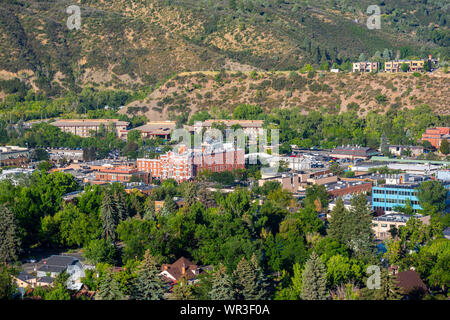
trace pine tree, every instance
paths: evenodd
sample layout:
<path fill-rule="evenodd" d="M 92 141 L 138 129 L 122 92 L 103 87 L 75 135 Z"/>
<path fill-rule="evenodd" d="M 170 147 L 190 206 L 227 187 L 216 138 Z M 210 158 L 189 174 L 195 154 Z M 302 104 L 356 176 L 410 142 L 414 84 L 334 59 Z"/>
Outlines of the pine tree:
<path fill-rule="evenodd" d="M 217 271 L 215 273 L 213 279 L 212 288 L 209 294 L 211 300 L 234 300 L 236 295 L 236 294 L 231 277 L 227 274 L 224 265 L 220 264 Z"/>
<path fill-rule="evenodd" d="M 129 213 L 128 208 L 126 201 L 126 197 L 123 191 L 119 191 L 114 194 L 114 198 L 115 202 L 117 215 L 118 219 L 118 221 L 122 221 L 128 218 L 129 217 Z"/>
<path fill-rule="evenodd" d="M 111 195 L 109 191 L 105 191 L 103 195 L 101 210 L 101 217 L 103 229 L 103 237 L 114 242 L 116 239 L 116 228 L 118 223 L 117 218 L 117 211 L 114 198 Z"/>
<path fill-rule="evenodd" d="M 96 300 L 124 300 L 126 299 L 125 295 L 121 292 L 119 283 L 113 276 L 112 271 L 107 271 L 101 280 L 98 289 L 98 291 L 95 297 Z"/>
<path fill-rule="evenodd" d="M 331 213 L 331 216 L 329 220 L 328 235 L 332 238 L 340 242 L 344 242 L 344 232 L 346 221 L 345 223 L 346 216 L 348 212 L 344 205 L 344 200 L 340 197 L 336 200 L 336 204 Z"/>
<path fill-rule="evenodd" d="M 258 264 L 255 253 L 253 254 L 250 262 L 243 257 L 237 266 L 233 274 L 234 277 L 239 299 L 250 300 L 258 300 L 267 299 L 269 295 L 269 285 L 266 278 L 263 273 Z"/>
<path fill-rule="evenodd" d="M 380 142 L 380 151 L 383 155 L 387 155 L 389 151 L 388 142 L 386 135 L 384 133 L 381 135 Z"/>
<path fill-rule="evenodd" d="M 400 292 L 400 288 L 399 288 L 396 277 L 394 275 L 390 275 L 387 271 L 383 270 L 381 273 L 381 278 L 380 289 L 373 289 L 374 291 L 373 300 L 400 300 L 402 296 Z"/>
<path fill-rule="evenodd" d="M 326 269 L 323 263 L 317 254 L 314 251 L 306 263 L 305 269 L 302 275 L 302 287 L 301 298 L 304 300 L 326 300 L 328 296 L 326 285 Z"/>
<path fill-rule="evenodd" d="M 192 292 L 191 287 L 185 277 L 182 277 L 173 288 L 172 292 L 170 296 L 170 300 L 193 300 L 193 296 Z"/>
<path fill-rule="evenodd" d="M 154 259 L 150 254 L 151 253 L 147 250 L 144 255 L 144 258 L 137 272 L 137 277 L 134 282 L 132 288 L 132 296 L 137 300 L 159 300 L 164 299 L 165 288 L 165 284 L 161 278 L 160 273 L 156 266 Z"/>
<path fill-rule="evenodd" d="M 347 216 L 345 227 L 346 231 L 344 231 L 345 237 L 348 239 L 346 244 L 351 248 L 356 255 L 361 256 L 371 254 L 373 254 L 375 249 L 374 244 L 374 234 L 372 228 L 372 217 L 370 209 L 368 205 L 366 196 L 362 193 L 355 196 L 351 199 L 351 204 L 352 208 Z"/>
<path fill-rule="evenodd" d="M 168 195 L 165 199 L 164 201 L 164 205 L 161 211 L 162 211 L 161 214 L 164 215 L 165 215 L 176 212 L 178 208 L 177 204 L 175 202 L 172 197 Z"/>
<path fill-rule="evenodd" d="M 185 203 L 185 205 L 189 207 L 195 203 L 197 194 L 197 185 L 194 183 L 192 182 L 188 182 L 183 191 L 183 196 Z"/>
<path fill-rule="evenodd" d="M 20 249 L 20 240 L 18 236 L 17 228 L 13 212 L 9 208 L 4 205 L 0 205 L 0 261 L 6 263 L 13 262 L 17 260 Z"/>

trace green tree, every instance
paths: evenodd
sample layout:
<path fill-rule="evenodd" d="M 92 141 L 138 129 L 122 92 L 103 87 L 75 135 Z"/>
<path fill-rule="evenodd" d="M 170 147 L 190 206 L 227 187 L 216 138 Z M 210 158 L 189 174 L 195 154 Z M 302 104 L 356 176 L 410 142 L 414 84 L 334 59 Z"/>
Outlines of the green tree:
<path fill-rule="evenodd" d="M 192 182 L 188 182 L 183 185 L 182 194 L 183 198 L 185 202 L 185 205 L 189 207 L 195 203 L 197 195 L 197 184 Z"/>
<path fill-rule="evenodd" d="M 104 263 L 114 264 L 115 260 L 116 252 L 116 247 L 107 240 L 105 239 L 93 239 L 85 249 L 83 253 L 86 258 L 93 263 L 97 264 L 101 262 Z"/>
<path fill-rule="evenodd" d="M 329 194 L 327 191 L 325 186 L 321 185 L 311 185 L 313 186 L 308 186 L 306 189 L 306 195 L 304 200 L 304 204 L 306 208 L 308 206 L 312 206 L 317 209 L 316 210 L 316 211 L 321 212 L 324 210 L 326 210 L 328 206 L 328 202 Z"/>
<path fill-rule="evenodd" d="M 444 154 L 445 155 L 449 154 L 450 152 L 450 144 L 448 140 L 447 139 L 443 139 L 440 146 L 440 152 Z"/>
<path fill-rule="evenodd" d="M 326 285 L 327 283 L 326 273 L 326 269 L 323 263 L 318 255 L 314 251 L 306 263 L 305 269 L 302 275 L 302 285 L 301 298 L 304 300 L 326 300 L 328 296 Z"/>
<path fill-rule="evenodd" d="M 366 195 L 361 193 L 351 198 L 351 208 L 346 218 L 346 226 L 344 234 L 344 240 L 347 244 L 357 256 L 365 256 L 374 254 L 374 234 L 372 228 L 372 218 L 371 211 L 368 205 Z"/>
<path fill-rule="evenodd" d="M 20 246 L 21 242 L 18 233 L 18 229 L 13 212 L 9 208 L 4 205 L 0 205 L 0 261 L 4 262 L 5 264 L 13 262 L 17 260 L 20 250 Z"/>
<path fill-rule="evenodd" d="M 13 269 L 7 265 L 0 262 L 0 300 L 10 299 L 12 296 L 16 288 L 14 282 L 12 275 L 15 273 Z"/>
<path fill-rule="evenodd" d="M 401 70 L 404 72 L 408 72 L 409 70 L 410 69 L 408 64 L 406 63 L 402 63 L 401 66 Z"/>
<path fill-rule="evenodd" d="M 332 173 L 337 176 L 341 177 L 343 176 L 345 172 L 343 167 L 342 167 L 337 163 L 333 163 L 329 168 Z"/>
<path fill-rule="evenodd" d="M 227 274 L 224 265 L 220 264 L 217 270 L 214 274 L 212 283 L 212 287 L 209 293 L 211 300 L 234 300 L 236 293 L 233 284 L 232 278 Z"/>
<path fill-rule="evenodd" d="M 172 196 L 169 195 L 168 194 L 164 200 L 164 205 L 162 209 L 161 210 L 161 215 L 167 215 L 173 213 L 174 213 L 177 211 L 178 207 Z"/>
<path fill-rule="evenodd" d="M 118 281 L 113 277 L 113 272 L 108 270 L 102 277 L 99 281 L 98 290 L 95 296 L 95 300 L 126 300 L 125 296 L 120 289 L 120 285 Z"/>
<path fill-rule="evenodd" d="M 40 161 L 49 160 L 49 156 L 48 152 L 45 149 L 39 148 L 33 151 L 31 155 L 31 158 L 36 161 Z"/>
<path fill-rule="evenodd" d="M 345 208 L 343 199 L 340 197 L 336 200 L 336 204 L 330 214 L 329 224 L 327 232 L 330 237 L 342 243 L 344 242 L 344 238 L 346 225 L 346 217 L 348 214 L 348 210 Z"/>
<path fill-rule="evenodd" d="M 244 257 L 240 260 L 233 274 L 235 280 L 235 284 L 237 289 L 237 294 L 239 299 L 248 300 L 256 300 L 267 299 L 269 295 L 269 285 L 265 276 L 260 268 L 255 254 L 253 254 L 251 260 L 252 261 L 247 261 Z"/>
<path fill-rule="evenodd" d="M 447 195 L 448 191 L 447 190 L 440 181 L 432 180 L 426 181 L 421 183 L 418 189 L 418 198 L 421 205 L 424 210 L 428 206 L 434 207 L 438 211 L 443 211 L 445 208 L 445 202 Z"/>
<path fill-rule="evenodd" d="M 65 300 L 70 300 L 71 298 L 70 294 L 66 287 L 62 284 L 58 284 L 56 287 L 52 288 L 52 290 L 46 293 L 44 299 L 45 300 L 60 300 L 58 301 Z"/>
<path fill-rule="evenodd" d="M 170 296 L 170 300 L 193 300 L 193 295 L 191 286 L 188 282 L 188 280 L 184 277 L 182 277 L 173 288 Z"/>
<path fill-rule="evenodd" d="M 116 228 L 118 223 L 117 214 L 117 209 L 114 198 L 108 190 L 104 190 L 101 209 L 101 217 L 103 229 L 103 237 L 108 240 L 114 242 L 116 239 Z"/>
<path fill-rule="evenodd" d="M 164 299 L 165 285 L 159 274 L 160 273 L 156 266 L 156 263 L 153 257 L 151 256 L 150 251 L 147 250 L 144 255 L 144 258 L 138 269 L 136 278 L 133 284 L 132 289 L 132 295 L 134 299 L 139 300 L 159 300 Z"/>

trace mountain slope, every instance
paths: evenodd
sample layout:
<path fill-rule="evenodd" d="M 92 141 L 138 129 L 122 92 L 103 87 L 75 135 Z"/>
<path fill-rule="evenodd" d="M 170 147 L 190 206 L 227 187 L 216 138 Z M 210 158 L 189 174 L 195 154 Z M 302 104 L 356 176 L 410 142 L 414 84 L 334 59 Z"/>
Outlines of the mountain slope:
<path fill-rule="evenodd" d="M 450 106 L 448 102 L 450 95 L 450 74 L 435 73 L 418 77 L 411 74 L 369 74 L 327 73 L 312 75 L 301 74 L 294 72 L 261 72 L 257 73 L 225 72 L 192 72 L 177 75 L 153 92 L 145 100 L 132 102 L 120 112 L 130 115 L 144 115 L 149 119 L 154 120 L 169 119 L 176 120 L 201 111 L 208 111 L 211 115 L 230 114 L 238 104 L 252 104 L 259 105 L 268 113 L 276 109 L 297 107 L 304 113 L 317 109 L 325 113 L 337 113 L 351 109 L 362 115 L 370 111 L 384 112 L 391 108 L 397 109 L 406 108 L 411 109 L 422 104 L 428 104 L 436 114 L 450 114 Z"/>
<path fill-rule="evenodd" d="M 79 90 L 80 86 L 90 83 L 103 87 L 133 89 L 141 85 L 155 84 L 178 72 L 228 69 L 245 71 L 253 69 L 274 70 L 295 70 L 306 63 L 341 62 L 359 57 L 362 52 L 368 58 L 387 49 L 393 57 L 398 50 L 403 55 L 422 55 L 431 52 L 445 58 L 448 54 L 449 41 L 448 28 L 448 7 L 444 1 L 430 0 L 426 2 L 415 0 L 381 1 L 380 6 L 383 14 L 381 30 L 368 30 L 366 26 L 367 15 L 366 10 L 371 1 L 331 1 L 327 0 L 307 1 L 253 0 L 112 0 L 44 1 L 4 0 L 0 8 L 0 78 L 18 77 L 51 95 L 57 95 L 66 90 Z M 66 25 L 67 17 L 66 8 L 74 4 L 81 6 L 81 30 L 69 30 Z"/>

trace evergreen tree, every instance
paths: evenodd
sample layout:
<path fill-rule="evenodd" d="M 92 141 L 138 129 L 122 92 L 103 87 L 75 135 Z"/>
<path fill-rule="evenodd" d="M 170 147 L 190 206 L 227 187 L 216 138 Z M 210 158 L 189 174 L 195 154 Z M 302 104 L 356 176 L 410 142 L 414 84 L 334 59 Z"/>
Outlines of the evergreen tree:
<path fill-rule="evenodd" d="M 269 285 L 266 278 L 263 273 L 258 264 L 255 253 L 253 254 L 250 262 L 243 257 L 238 264 L 233 274 L 235 280 L 235 284 L 238 292 L 238 298 L 245 300 L 258 300 L 267 299 L 269 295 Z"/>
<path fill-rule="evenodd" d="M 193 300 L 193 296 L 192 292 L 191 287 L 185 277 L 182 277 L 173 288 L 172 293 L 170 296 L 170 300 Z"/>
<path fill-rule="evenodd" d="M 164 201 L 164 206 L 163 206 L 161 214 L 164 215 L 165 215 L 176 212 L 178 208 L 177 204 L 176 203 L 170 195 L 167 195 Z"/>
<path fill-rule="evenodd" d="M 213 279 L 212 288 L 209 294 L 211 300 L 234 300 L 236 294 L 231 277 L 227 273 L 226 275 L 226 270 L 224 266 L 220 264 L 217 271 L 215 273 Z"/>
<path fill-rule="evenodd" d="M 197 194 L 197 186 L 195 183 L 191 182 L 189 182 L 185 187 L 182 193 L 185 203 L 185 205 L 189 207 L 195 203 Z"/>
<path fill-rule="evenodd" d="M 129 217 L 129 213 L 125 194 L 124 192 L 120 190 L 114 194 L 114 199 L 116 207 L 118 222 L 125 220 Z"/>
<path fill-rule="evenodd" d="M 301 298 L 304 300 L 326 300 L 328 296 L 326 285 L 327 280 L 326 277 L 326 269 L 323 263 L 318 255 L 314 251 L 306 263 L 305 269 L 302 275 L 302 285 Z"/>
<path fill-rule="evenodd" d="M 112 271 L 107 271 L 101 280 L 95 298 L 97 300 L 124 300 L 126 299 L 125 295 L 121 292 L 119 283 L 113 276 Z"/>
<path fill-rule="evenodd" d="M 109 191 L 105 191 L 103 195 L 101 210 L 101 217 L 103 229 L 103 236 L 104 238 L 114 242 L 116 239 L 116 228 L 118 223 L 117 218 L 117 209 L 114 198 Z"/>
<path fill-rule="evenodd" d="M 4 205 L 0 205 L 0 261 L 5 263 L 13 262 L 17 260 L 20 249 L 20 240 L 18 236 L 17 227 L 13 212 L 9 208 Z"/>
<path fill-rule="evenodd" d="M 340 242 L 344 242 L 344 233 L 345 227 L 346 221 L 345 223 L 346 216 L 348 212 L 344 205 L 344 200 L 340 197 L 336 200 L 336 204 L 331 212 L 329 222 L 328 231 L 328 235 L 332 238 Z"/>
<path fill-rule="evenodd" d="M 387 138 L 385 134 L 384 133 L 381 135 L 380 142 L 380 151 L 383 155 L 387 155 L 389 151 L 389 148 Z"/>
<path fill-rule="evenodd" d="M 13 269 L 6 265 L 0 262 L 0 300 L 3 300 L 10 299 L 13 295 L 15 291 L 16 287 L 12 276 L 16 273 Z"/>
<path fill-rule="evenodd" d="M 132 289 L 132 296 L 137 300 L 159 300 L 164 299 L 165 288 L 165 284 L 161 278 L 160 273 L 156 266 L 156 263 L 154 259 L 150 254 L 149 250 L 147 250 L 144 255 L 144 258 L 137 272 L 137 276 L 133 284 Z"/>
<path fill-rule="evenodd" d="M 345 227 L 344 235 L 347 239 L 346 243 L 353 251 L 357 256 L 362 256 L 375 253 L 374 240 L 374 234 L 372 228 L 372 217 L 370 208 L 369 208 L 365 194 L 361 193 L 351 198 L 351 209 L 347 217 Z"/>

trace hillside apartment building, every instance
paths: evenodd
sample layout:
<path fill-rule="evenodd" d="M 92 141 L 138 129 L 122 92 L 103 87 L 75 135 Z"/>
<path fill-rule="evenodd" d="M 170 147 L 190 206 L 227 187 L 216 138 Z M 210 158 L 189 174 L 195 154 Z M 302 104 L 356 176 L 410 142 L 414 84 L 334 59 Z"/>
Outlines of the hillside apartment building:
<path fill-rule="evenodd" d="M 196 177 L 201 170 L 209 170 L 213 172 L 218 172 L 229 171 L 240 168 L 245 168 L 245 150 L 236 148 L 230 144 L 220 144 L 220 146 L 216 145 L 211 148 L 204 147 L 184 150 L 180 148 L 179 153 L 170 151 L 156 159 L 141 158 L 137 160 L 137 167 L 139 171 L 151 173 L 151 176 L 163 180 L 171 178 L 179 182 L 187 181 Z"/>
<path fill-rule="evenodd" d="M 60 128 L 62 131 L 83 137 L 89 137 L 91 134 L 91 130 L 97 133 L 102 126 L 106 131 L 109 130 L 110 126 L 113 126 L 116 132 L 117 137 L 122 139 L 126 139 L 127 131 L 128 125 L 129 127 L 129 122 L 123 121 L 116 119 L 63 119 L 50 123 L 50 124 Z"/>
<path fill-rule="evenodd" d="M 373 72 L 377 72 L 381 70 L 381 63 L 379 62 L 372 62 L 367 61 L 363 62 L 357 62 L 353 63 L 353 72 L 369 72 L 367 73 Z"/>
<path fill-rule="evenodd" d="M 403 64 L 407 64 L 409 67 L 409 71 L 414 72 L 419 72 L 424 70 L 424 66 L 425 62 L 424 60 L 397 60 L 395 61 L 391 61 L 385 62 L 385 72 L 392 73 L 396 73 L 403 72 L 401 68 Z"/>

